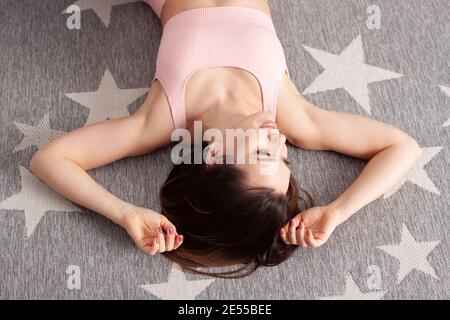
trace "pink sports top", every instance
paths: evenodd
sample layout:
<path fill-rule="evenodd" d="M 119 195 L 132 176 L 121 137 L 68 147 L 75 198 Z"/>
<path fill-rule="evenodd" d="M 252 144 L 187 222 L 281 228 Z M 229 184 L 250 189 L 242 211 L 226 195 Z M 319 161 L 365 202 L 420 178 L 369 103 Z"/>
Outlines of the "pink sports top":
<path fill-rule="evenodd" d="M 211 67 L 235 67 L 246 70 L 254 75 L 259 82 L 262 94 L 264 111 L 272 113 L 275 121 L 278 91 L 285 72 L 290 77 L 283 48 L 279 40 L 272 20 L 266 13 L 253 8 L 230 6 L 224 7 L 209 7 L 190 9 L 177 14 L 169 19 L 164 27 L 156 64 L 156 71 L 153 81 L 159 80 L 168 98 L 175 128 L 186 128 L 185 95 L 185 89 L 188 81 L 195 72 Z M 165 0 L 147 0 L 159 17 Z"/>

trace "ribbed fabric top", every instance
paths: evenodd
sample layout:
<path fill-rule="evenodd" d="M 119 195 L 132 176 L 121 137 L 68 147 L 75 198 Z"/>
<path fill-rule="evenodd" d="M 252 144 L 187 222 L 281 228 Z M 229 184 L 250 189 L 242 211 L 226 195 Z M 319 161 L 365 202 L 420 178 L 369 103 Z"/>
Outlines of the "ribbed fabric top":
<path fill-rule="evenodd" d="M 188 81 L 195 72 L 211 67 L 235 67 L 246 70 L 254 75 L 259 82 L 262 93 L 264 110 L 272 113 L 275 121 L 278 90 L 285 72 L 289 75 L 289 71 L 286 64 L 285 54 L 272 21 L 267 14 L 257 9 L 242 7 L 211 7 L 191 9 L 182 12 L 170 18 L 164 28 L 157 59 L 154 81 L 158 79 L 164 89 L 170 104 L 175 128 L 186 128 L 185 95 L 185 89 Z"/>

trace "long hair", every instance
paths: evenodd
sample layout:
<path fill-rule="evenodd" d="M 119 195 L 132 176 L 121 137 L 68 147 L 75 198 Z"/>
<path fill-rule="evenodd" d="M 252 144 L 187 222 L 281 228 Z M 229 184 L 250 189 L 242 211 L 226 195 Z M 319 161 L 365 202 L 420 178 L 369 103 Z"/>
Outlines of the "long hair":
<path fill-rule="evenodd" d="M 269 188 L 251 187 L 246 183 L 246 173 L 236 166 L 225 164 L 210 166 L 203 164 L 182 164 L 174 166 L 160 192 L 161 211 L 176 227 L 178 233 L 184 236 L 183 244 L 176 250 L 164 253 L 166 257 L 191 272 L 222 278 L 242 278 L 252 273 L 260 266 L 275 266 L 287 260 L 298 246 L 284 244 L 280 236 L 280 229 L 300 212 L 301 202 L 303 202 L 303 210 L 314 205 L 312 197 L 298 187 L 294 178 L 291 174 L 287 195 L 280 194 Z M 244 265 L 239 268 L 223 272 L 208 272 L 197 270 L 199 268 L 225 267 L 235 265 Z M 300 196 L 300 190 L 307 195 L 306 199 Z"/>

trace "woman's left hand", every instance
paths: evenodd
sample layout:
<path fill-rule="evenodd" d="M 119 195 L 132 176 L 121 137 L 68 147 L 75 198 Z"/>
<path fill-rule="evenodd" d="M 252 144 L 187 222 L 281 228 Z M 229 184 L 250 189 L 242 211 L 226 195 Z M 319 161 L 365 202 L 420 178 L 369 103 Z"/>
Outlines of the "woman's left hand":
<path fill-rule="evenodd" d="M 342 216 L 333 208 L 325 206 L 323 207 L 316 207 L 308 209 L 299 214 L 281 229 L 281 239 L 287 244 L 294 245 L 298 245 L 304 248 L 315 248 L 321 246 L 326 243 L 337 226 L 342 223 Z"/>

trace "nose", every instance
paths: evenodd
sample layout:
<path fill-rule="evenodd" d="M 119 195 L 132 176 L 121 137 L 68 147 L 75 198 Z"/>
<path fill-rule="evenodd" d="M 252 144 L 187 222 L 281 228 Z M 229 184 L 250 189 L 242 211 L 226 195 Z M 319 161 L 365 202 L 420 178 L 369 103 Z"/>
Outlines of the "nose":
<path fill-rule="evenodd" d="M 278 142 L 281 144 L 285 144 L 287 139 L 285 135 L 281 133 L 278 129 L 272 129 L 274 130 L 269 130 L 268 135 L 268 139 L 272 142 L 280 141 Z"/>

